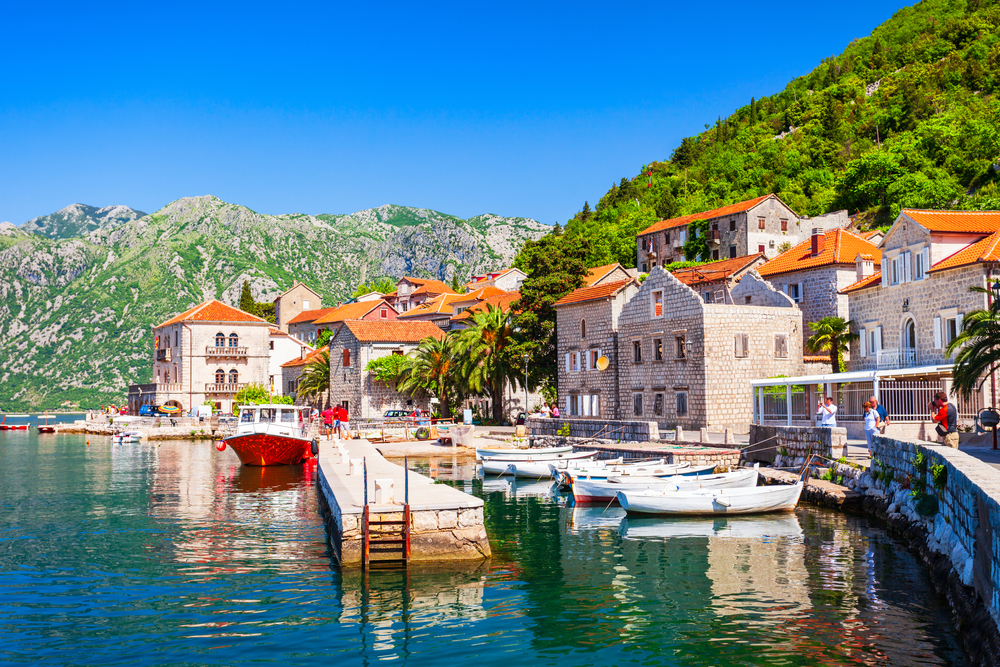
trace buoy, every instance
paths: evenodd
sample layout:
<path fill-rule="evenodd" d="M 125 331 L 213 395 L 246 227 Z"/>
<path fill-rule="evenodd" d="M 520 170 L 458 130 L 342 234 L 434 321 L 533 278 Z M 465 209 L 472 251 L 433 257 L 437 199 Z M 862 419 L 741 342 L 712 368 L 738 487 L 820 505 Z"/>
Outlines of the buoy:
<path fill-rule="evenodd" d="M 221 441 L 216 444 L 216 447 L 217 451 L 221 452 L 225 450 L 226 448 L 226 443 L 222 441 Z"/>

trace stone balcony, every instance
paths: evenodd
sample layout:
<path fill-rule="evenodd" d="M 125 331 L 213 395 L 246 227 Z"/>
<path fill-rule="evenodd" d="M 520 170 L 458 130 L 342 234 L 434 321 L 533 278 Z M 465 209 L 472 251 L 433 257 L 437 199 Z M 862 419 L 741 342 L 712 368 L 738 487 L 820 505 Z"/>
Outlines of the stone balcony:
<path fill-rule="evenodd" d="M 141 394 L 156 394 L 177 393 L 185 391 L 183 383 L 146 383 L 144 384 L 136 384 L 130 385 L 130 392 Z"/>
<path fill-rule="evenodd" d="M 248 347 L 244 346 L 231 347 L 219 346 L 206 346 L 206 357 L 248 357 Z"/>
<path fill-rule="evenodd" d="M 205 383 L 205 393 L 217 394 L 220 393 L 226 394 L 235 393 L 246 387 L 248 383 Z"/>
<path fill-rule="evenodd" d="M 172 353 L 170 348 L 165 348 L 156 350 L 156 361 L 171 361 Z"/>
<path fill-rule="evenodd" d="M 877 351 L 876 360 L 876 368 L 879 370 L 889 370 L 918 367 L 918 356 L 916 348 L 902 348 L 898 349 L 885 349 Z"/>

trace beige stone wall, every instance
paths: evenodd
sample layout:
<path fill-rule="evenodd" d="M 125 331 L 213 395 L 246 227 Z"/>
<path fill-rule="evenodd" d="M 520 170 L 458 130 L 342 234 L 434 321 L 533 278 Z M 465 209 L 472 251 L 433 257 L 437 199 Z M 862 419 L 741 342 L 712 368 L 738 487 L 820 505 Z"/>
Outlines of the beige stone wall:
<path fill-rule="evenodd" d="M 322 309 L 321 299 L 315 292 L 301 283 L 297 283 L 288 291 L 275 300 L 275 319 L 276 327 L 286 332 L 290 331 L 288 322 L 302 312 L 308 310 Z"/>
<path fill-rule="evenodd" d="M 768 281 L 776 288 L 788 294 L 788 285 L 801 285 L 799 307 L 803 313 L 804 326 L 802 332 L 803 345 L 813 333 L 808 324 L 829 316 L 850 319 L 848 295 L 840 294 L 841 290 L 857 281 L 856 266 L 835 265 L 787 273 L 768 277 Z"/>

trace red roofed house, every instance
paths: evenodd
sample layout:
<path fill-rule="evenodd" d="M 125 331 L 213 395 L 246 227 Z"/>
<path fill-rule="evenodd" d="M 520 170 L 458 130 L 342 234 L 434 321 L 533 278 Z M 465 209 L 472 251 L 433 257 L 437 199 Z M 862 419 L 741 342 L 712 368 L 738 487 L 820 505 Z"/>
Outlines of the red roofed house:
<path fill-rule="evenodd" d="M 705 303 L 732 303 L 731 292 L 743 276 L 764 264 L 765 260 L 763 254 L 755 254 L 746 256 L 712 262 L 696 266 L 672 271 L 672 275 L 680 281 L 694 290 L 701 296 Z"/>
<path fill-rule="evenodd" d="M 249 383 L 267 384 L 269 379 L 270 339 L 271 324 L 262 319 L 216 300 L 210 300 L 198 305 L 152 328 L 153 383 L 131 385 L 129 389 L 129 406 L 134 415 L 141 405 L 174 405 L 184 413 L 208 400 L 223 412 L 231 412 L 234 394 Z"/>
<path fill-rule="evenodd" d="M 453 290 L 442 281 L 405 276 L 397 282 L 397 289 L 394 295 L 386 295 L 386 299 L 401 313 L 405 312 L 441 294 L 454 294 Z"/>
<path fill-rule="evenodd" d="M 587 274 L 584 278 L 584 286 L 592 286 L 600 284 L 619 281 L 637 277 L 638 271 L 635 269 L 627 269 L 619 263 L 614 263 L 589 269 Z"/>
<path fill-rule="evenodd" d="M 776 257 L 784 244 L 794 245 L 809 237 L 813 227 L 827 228 L 845 226 L 849 221 L 845 210 L 812 219 L 802 218 L 772 193 L 753 199 L 706 211 L 657 222 L 637 235 L 637 265 L 644 274 L 657 266 L 663 266 L 678 261 L 684 261 L 683 246 L 691 233 L 690 224 L 696 220 L 707 220 L 711 257 L 713 261 L 761 253 L 767 258 Z"/>
<path fill-rule="evenodd" d="M 528 275 L 516 267 L 501 270 L 474 276 L 470 282 L 466 284 L 467 290 L 472 291 L 489 286 L 508 292 L 520 290 L 521 285 Z"/>
<path fill-rule="evenodd" d="M 317 335 L 317 328 L 315 325 L 316 320 L 336 310 L 337 307 L 308 310 L 304 311 L 287 321 L 288 332 L 293 335 L 309 343 L 315 342 Z"/>
<path fill-rule="evenodd" d="M 317 359 L 319 355 L 329 350 L 327 345 L 316 350 L 310 351 L 302 350 L 302 354 L 281 364 L 281 387 L 284 394 L 296 397 L 296 404 L 302 405 L 307 403 L 311 403 L 321 408 L 328 405 L 328 392 L 324 392 L 323 395 L 307 400 L 296 395 L 302 375 L 307 365 Z"/>
<path fill-rule="evenodd" d="M 313 321 L 312 325 L 317 336 L 325 330 L 330 330 L 335 335 L 345 321 L 352 320 L 381 321 L 392 321 L 396 319 L 399 313 L 395 308 L 384 300 L 377 300 L 345 303 L 327 312 Z"/>

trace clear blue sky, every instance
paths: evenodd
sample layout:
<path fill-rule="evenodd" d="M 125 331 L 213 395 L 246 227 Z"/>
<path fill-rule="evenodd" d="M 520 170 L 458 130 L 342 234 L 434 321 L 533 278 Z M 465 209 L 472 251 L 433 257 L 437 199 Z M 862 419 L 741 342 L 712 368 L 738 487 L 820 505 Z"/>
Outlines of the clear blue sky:
<path fill-rule="evenodd" d="M 615 180 L 635 174 L 644 162 L 668 158 L 679 140 L 756 97 L 771 94 L 890 17 L 903 0 L 845 0 L 839 4 L 798 2 L 604 3 L 342 3 L 6 3 L 0 11 L 0 219 L 20 223 L 77 201 L 93 205 L 124 204 L 149 212 L 183 196 L 209 194 L 267 213 L 344 213 L 385 204 L 421 206 L 465 217 L 483 213 L 532 217 L 549 224 L 568 219 L 587 199 L 593 204 Z"/>

